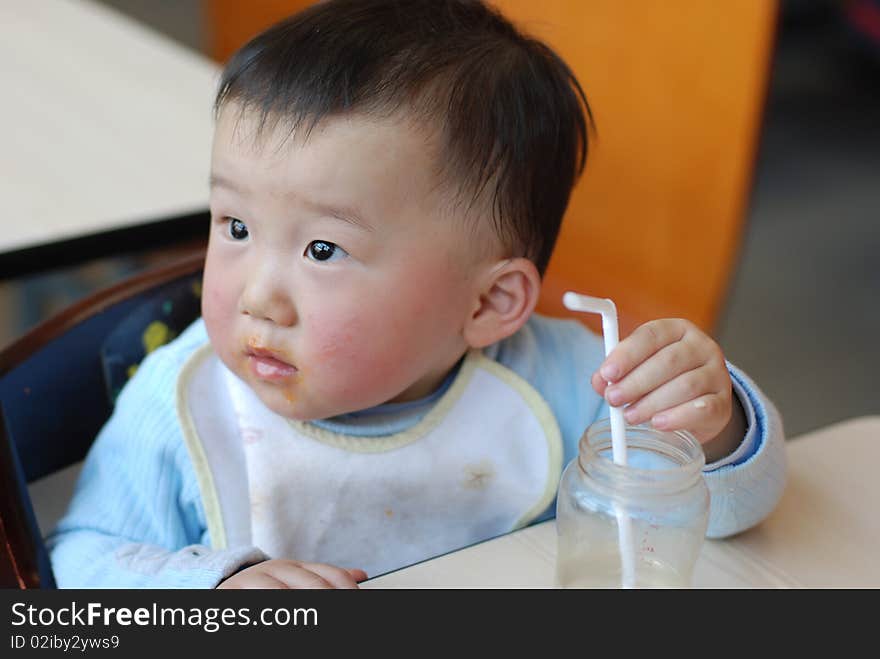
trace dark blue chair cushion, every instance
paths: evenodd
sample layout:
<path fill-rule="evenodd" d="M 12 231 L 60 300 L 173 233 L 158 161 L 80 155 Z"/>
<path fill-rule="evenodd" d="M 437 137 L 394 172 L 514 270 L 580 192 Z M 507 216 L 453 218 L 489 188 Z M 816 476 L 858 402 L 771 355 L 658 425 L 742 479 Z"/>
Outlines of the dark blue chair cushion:
<path fill-rule="evenodd" d="M 146 355 L 175 338 L 198 317 L 200 311 L 201 275 L 178 281 L 171 287 L 143 302 L 120 322 L 107 336 L 101 347 L 101 360 L 108 400 L 112 406 L 124 385 L 133 374 Z"/>

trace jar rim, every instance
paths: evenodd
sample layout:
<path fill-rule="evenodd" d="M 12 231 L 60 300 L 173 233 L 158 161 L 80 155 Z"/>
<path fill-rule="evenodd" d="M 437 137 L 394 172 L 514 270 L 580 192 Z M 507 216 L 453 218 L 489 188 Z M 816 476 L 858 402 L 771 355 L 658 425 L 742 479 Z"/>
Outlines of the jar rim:
<path fill-rule="evenodd" d="M 581 471 L 597 479 L 619 488 L 661 491 L 675 491 L 689 487 L 702 478 L 702 471 L 705 464 L 705 457 L 701 445 L 691 433 L 683 430 L 661 431 L 646 424 L 626 425 L 626 441 L 628 449 L 637 449 L 657 454 L 665 458 L 664 462 L 674 466 L 654 468 L 637 467 L 630 464 L 622 465 L 613 462 L 610 419 L 606 417 L 597 420 L 587 428 L 580 440 L 578 461 Z"/>

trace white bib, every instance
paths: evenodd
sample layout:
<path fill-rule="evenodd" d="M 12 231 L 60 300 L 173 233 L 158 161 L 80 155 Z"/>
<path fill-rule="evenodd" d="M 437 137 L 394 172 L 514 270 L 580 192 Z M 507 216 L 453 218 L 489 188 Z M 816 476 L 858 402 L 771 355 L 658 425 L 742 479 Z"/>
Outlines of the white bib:
<path fill-rule="evenodd" d="M 552 412 L 536 390 L 511 371 L 474 350 L 468 354 L 451 386 L 422 420 L 405 432 L 379 437 L 347 436 L 283 417 L 269 410 L 250 388 L 225 368 L 208 346 L 196 352 L 180 374 L 178 402 L 184 433 L 196 469 L 213 546 L 253 544 L 273 558 L 289 558 L 363 568 L 371 577 L 511 531 L 530 522 L 551 503 L 557 489 L 562 457 L 560 433 Z"/>

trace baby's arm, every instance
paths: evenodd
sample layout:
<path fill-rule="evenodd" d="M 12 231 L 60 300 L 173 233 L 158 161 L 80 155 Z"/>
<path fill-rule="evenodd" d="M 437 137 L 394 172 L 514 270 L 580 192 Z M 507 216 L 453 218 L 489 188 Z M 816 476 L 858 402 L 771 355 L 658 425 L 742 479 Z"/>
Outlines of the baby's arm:
<path fill-rule="evenodd" d="M 708 457 L 703 476 L 710 491 L 710 510 L 707 537 L 714 538 L 728 537 L 746 530 L 760 523 L 773 511 L 782 495 L 787 480 L 787 461 L 785 451 L 785 435 L 781 416 L 775 406 L 747 375 L 727 361 L 726 366 L 731 379 L 734 399 L 745 415 L 744 432 L 736 438 L 732 452 L 711 462 Z M 607 403 L 603 403 L 596 418 L 609 416 Z"/>
<path fill-rule="evenodd" d="M 174 405 L 174 380 L 182 355 L 179 345 L 151 353 L 118 398 L 114 413 L 97 438 L 87 458 L 72 501 L 64 518 L 46 541 L 58 587 L 213 587 L 245 566 L 267 559 L 254 546 L 219 551 L 210 549 L 195 476 L 180 432 Z"/>
<path fill-rule="evenodd" d="M 618 345 L 592 376 L 593 388 L 615 405 L 626 405 L 624 416 L 630 424 L 648 423 L 663 430 L 687 429 L 702 443 L 707 465 L 705 477 L 711 493 L 709 537 L 719 537 L 733 534 L 757 524 L 772 511 L 781 496 L 785 481 L 784 435 L 779 414 L 753 382 L 726 361 L 720 347 L 713 339 L 691 323 L 680 319 L 661 319 L 644 324 Z"/>
<path fill-rule="evenodd" d="M 785 436 L 780 416 L 773 404 L 746 375 L 726 361 L 724 368 L 730 377 L 734 399 L 745 415 L 744 427 L 716 461 L 710 456 L 703 474 L 711 493 L 708 537 L 721 537 L 740 532 L 760 522 L 770 514 L 780 499 L 786 480 Z M 590 378 L 605 361 L 603 340 L 578 322 L 534 316 L 521 331 L 501 344 L 487 349 L 487 355 L 512 369 L 536 387 L 554 411 L 563 437 L 565 463 L 574 458 L 578 451 L 578 442 L 587 426 L 599 419 L 609 416 L 608 403 L 592 386 Z"/>
<path fill-rule="evenodd" d="M 711 538 L 726 537 L 748 529 L 763 521 L 774 509 L 782 496 L 787 479 L 787 459 L 785 449 L 785 436 L 782 418 L 773 403 L 746 374 L 728 362 L 727 366 L 733 383 L 734 395 L 742 406 L 746 416 L 746 432 L 735 451 L 727 457 L 707 465 L 703 475 L 710 492 L 710 516 L 707 536 Z"/>
<path fill-rule="evenodd" d="M 90 454 L 68 512 L 47 540 L 54 573 L 58 587 L 176 588 L 180 587 L 211 588 L 243 566 L 267 558 L 254 548 L 247 547 L 236 550 L 214 551 L 201 541 L 198 514 L 179 489 L 179 475 L 166 470 L 172 465 L 160 463 L 162 456 L 151 466 L 141 461 L 135 473 L 127 469 L 128 455 L 113 455 L 109 443 Z M 158 479 L 151 479 L 143 472 L 161 473 Z"/>

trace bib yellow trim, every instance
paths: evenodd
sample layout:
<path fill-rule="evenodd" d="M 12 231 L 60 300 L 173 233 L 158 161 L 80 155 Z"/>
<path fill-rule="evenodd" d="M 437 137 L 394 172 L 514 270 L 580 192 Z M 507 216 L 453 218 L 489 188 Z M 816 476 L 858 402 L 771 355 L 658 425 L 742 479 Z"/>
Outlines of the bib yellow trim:
<path fill-rule="evenodd" d="M 400 432 L 380 437 L 359 436 L 333 432 L 306 422 L 288 419 L 288 423 L 302 434 L 324 444 L 356 453 L 378 453 L 392 450 L 414 442 L 426 435 L 438 425 L 462 394 L 471 378 L 477 363 L 483 358 L 479 351 L 470 351 L 466 356 L 458 373 L 450 386 L 433 407 L 416 425 Z"/>
<path fill-rule="evenodd" d="M 556 495 L 562 470 L 563 452 L 561 433 L 554 414 L 545 400 L 533 386 L 515 372 L 499 363 L 489 359 L 480 352 L 480 366 L 508 384 L 517 391 L 535 415 L 544 431 L 548 444 L 548 472 L 545 491 L 530 510 L 526 512 L 514 526 L 514 530 L 525 526 L 534 519 L 550 505 Z"/>
<path fill-rule="evenodd" d="M 217 491 L 206 453 L 197 432 L 187 401 L 187 388 L 196 370 L 213 352 L 210 344 L 206 343 L 195 351 L 184 364 L 177 380 L 176 405 L 184 439 L 192 462 L 201 493 L 212 549 L 227 549 L 227 538 Z"/>

